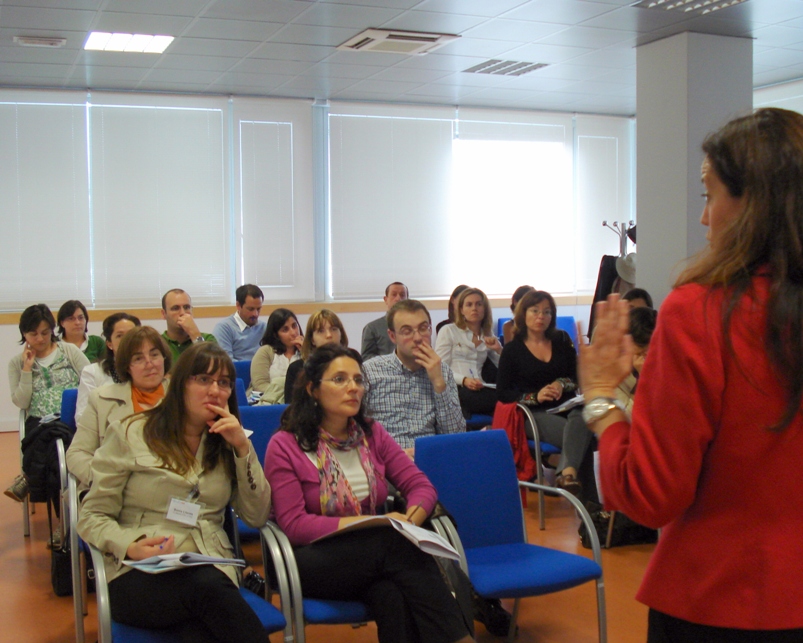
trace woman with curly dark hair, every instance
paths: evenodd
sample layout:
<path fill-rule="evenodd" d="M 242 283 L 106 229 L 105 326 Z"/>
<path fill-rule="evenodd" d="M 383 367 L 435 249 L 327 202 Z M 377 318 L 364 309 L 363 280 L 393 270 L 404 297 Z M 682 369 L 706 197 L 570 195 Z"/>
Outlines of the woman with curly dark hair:
<path fill-rule="evenodd" d="M 295 555 L 305 596 L 324 599 L 365 601 L 377 623 L 379 641 L 445 643 L 472 641 L 457 603 L 442 579 L 435 560 L 417 548 L 389 525 L 355 530 L 330 539 L 318 540 L 368 515 L 375 514 L 387 498 L 388 483 L 393 483 L 407 500 L 408 512 L 389 515 L 421 525 L 436 504 L 436 492 L 429 481 L 380 424 L 365 416 L 363 397 L 368 384 L 362 372 L 360 354 L 350 348 L 329 344 L 317 349 L 305 362 L 304 369 L 278 433 L 270 441 L 264 467 L 272 489 L 276 520 L 295 548 Z"/>

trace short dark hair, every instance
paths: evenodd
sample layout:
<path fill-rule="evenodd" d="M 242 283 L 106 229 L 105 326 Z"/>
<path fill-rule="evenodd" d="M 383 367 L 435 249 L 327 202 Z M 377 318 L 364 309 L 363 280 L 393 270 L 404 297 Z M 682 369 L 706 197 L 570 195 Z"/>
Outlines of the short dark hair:
<path fill-rule="evenodd" d="M 272 347 L 276 353 L 283 353 L 286 349 L 279 336 L 278 332 L 290 318 L 294 319 L 299 327 L 299 333 L 301 333 L 301 326 L 294 312 L 286 308 L 277 308 L 269 316 L 265 332 L 260 342 L 261 345 L 267 345 Z"/>
<path fill-rule="evenodd" d="M 131 376 L 129 371 L 132 358 L 135 352 L 139 350 L 146 341 L 150 342 L 164 356 L 164 374 L 169 373 L 172 365 L 172 354 L 165 341 L 157 331 L 149 326 L 141 326 L 126 334 L 121 341 L 115 359 L 115 365 L 118 378 L 121 382 L 131 381 Z"/>
<path fill-rule="evenodd" d="M 25 309 L 21 315 L 19 323 L 19 328 L 21 335 L 20 345 L 25 344 L 25 333 L 36 331 L 43 321 L 47 323 L 51 330 L 51 343 L 58 341 L 54 331 L 56 326 L 56 322 L 48 306 L 44 304 L 35 304 Z"/>
<path fill-rule="evenodd" d="M 354 359 L 362 369 L 362 357 L 356 350 L 337 344 L 328 344 L 314 350 L 306 361 L 293 389 L 292 402 L 282 416 L 280 430 L 293 433 L 303 451 L 316 451 L 318 443 L 319 429 L 323 419 L 323 411 L 310 392 L 320 387 L 322 377 L 332 361 L 340 357 L 348 357 Z M 370 437 L 373 420 L 365 416 L 365 397 L 363 397 L 360 407 L 353 419 L 364 431 Z M 309 384 L 310 391 L 306 390 Z"/>
<path fill-rule="evenodd" d="M 258 286 L 251 284 L 245 284 L 237 288 L 235 292 L 236 302 L 241 306 L 245 305 L 246 299 L 248 297 L 257 298 L 264 301 L 264 294 Z"/>
<path fill-rule="evenodd" d="M 399 285 L 404 287 L 405 289 L 405 294 L 408 298 L 409 296 L 409 290 L 405 284 L 401 282 L 395 281 L 388 285 L 385 290 L 385 296 L 387 297 L 390 289 L 392 286 L 396 286 Z"/>
<path fill-rule="evenodd" d="M 177 294 L 186 294 L 186 291 L 180 288 L 174 288 L 169 290 L 162 296 L 161 301 L 161 309 L 166 311 L 166 299 L 167 295 L 172 293 Z"/>
<path fill-rule="evenodd" d="M 526 293 L 536 290 L 534 287 L 527 285 L 522 285 L 517 288 L 512 295 L 510 308 L 512 312 L 515 312 L 515 308 L 517 304 Z"/>
<path fill-rule="evenodd" d="M 623 300 L 628 301 L 632 301 L 638 299 L 643 299 L 647 305 L 650 309 L 654 308 L 653 300 L 649 293 L 645 289 L 639 288 L 634 288 L 627 291 L 622 297 Z"/>
<path fill-rule="evenodd" d="M 119 321 L 126 320 L 131 322 L 137 327 L 141 327 L 141 322 L 139 318 L 125 312 L 117 312 L 106 317 L 103 322 L 102 329 L 102 333 L 107 342 L 111 342 L 111 337 L 114 332 L 114 328 Z M 116 373 L 115 366 L 115 356 L 113 351 L 107 344 L 101 365 L 104 372 L 109 375 Z"/>
<path fill-rule="evenodd" d="M 84 331 L 86 333 L 88 329 L 88 324 L 89 318 L 87 308 L 78 300 L 67 300 L 60 308 L 57 314 L 57 321 L 60 336 L 63 338 L 66 332 L 62 324 L 66 319 L 74 315 L 79 308 L 83 313 L 86 321 Z"/>
<path fill-rule="evenodd" d="M 656 325 L 657 317 L 658 312 L 651 308 L 642 307 L 634 308 L 629 311 L 629 332 L 632 337 L 634 344 L 640 347 L 645 347 L 649 345 Z"/>
<path fill-rule="evenodd" d="M 387 325 L 389 329 L 395 331 L 394 320 L 396 314 L 401 311 L 406 312 L 413 312 L 424 311 L 431 325 L 431 317 L 429 312 L 424 304 L 417 300 L 411 299 L 406 299 L 404 300 L 400 300 L 391 307 L 386 314 Z"/>
<path fill-rule="evenodd" d="M 545 331 L 545 337 L 550 339 L 554 336 L 556 327 L 556 305 L 554 299 L 549 292 L 533 290 L 525 294 L 516 306 L 514 313 L 514 337 L 523 341 L 527 336 L 526 313 L 528 309 L 546 300 L 550 307 L 552 314 L 549 325 Z"/>

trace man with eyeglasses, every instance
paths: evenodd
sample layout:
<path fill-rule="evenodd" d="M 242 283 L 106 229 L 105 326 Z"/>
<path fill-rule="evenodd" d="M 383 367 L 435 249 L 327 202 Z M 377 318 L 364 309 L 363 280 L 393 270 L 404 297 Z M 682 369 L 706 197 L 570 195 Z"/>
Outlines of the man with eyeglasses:
<path fill-rule="evenodd" d="M 394 345 L 388 335 L 387 314 L 369 323 L 364 327 L 362 335 L 361 354 L 364 361 L 377 356 L 391 354 L 394 350 Z M 408 299 L 409 293 L 406 285 L 400 282 L 394 282 L 386 287 L 383 300 L 388 311 L 399 301 Z"/>
<path fill-rule="evenodd" d="M 161 317 L 167 321 L 167 329 L 162 335 L 171 352 L 174 363 L 182 353 L 194 343 L 206 341 L 216 342 L 214 335 L 200 331 L 192 315 L 192 305 L 190 295 L 183 290 L 177 288 L 169 290 L 161 299 Z"/>
<path fill-rule="evenodd" d="M 366 402 L 370 415 L 381 423 L 407 453 L 412 456 L 415 438 L 435 434 L 464 432 L 466 427 L 460 406 L 456 384 L 449 366 L 443 363 L 431 345 L 432 328 L 430 314 L 424 305 L 416 300 L 404 299 L 394 304 L 387 313 L 388 338 L 395 347 L 395 352 L 370 359 L 364 363 L 364 370 L 371 388 L 366 394 Z"/>

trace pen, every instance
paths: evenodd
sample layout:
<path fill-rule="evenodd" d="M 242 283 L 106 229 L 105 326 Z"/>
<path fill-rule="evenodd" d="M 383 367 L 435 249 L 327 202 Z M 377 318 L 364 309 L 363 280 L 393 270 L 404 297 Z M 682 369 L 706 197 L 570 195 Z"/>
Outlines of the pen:
<path fill-rule="evenodd" d="M 164 537 L 162 544 L 159 545 L 159 549 L 162 550 L 163 550 L 164 544 L 168 539 L 168 537 Z"/>
<path fill-rule="evenodd" d="M 412 517 L 415 513 L 417 510 L 421 508 L 420 504 L 414 507 L 412 511 L 408 512 L 407 518 L 408 522 L 413 522 Z"/>

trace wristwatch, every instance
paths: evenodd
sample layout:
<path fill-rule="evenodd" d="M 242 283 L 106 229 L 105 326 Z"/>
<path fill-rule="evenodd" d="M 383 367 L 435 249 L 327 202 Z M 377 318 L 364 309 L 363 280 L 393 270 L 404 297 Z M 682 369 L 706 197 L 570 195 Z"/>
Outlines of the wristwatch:
<path fill-rule="evenodd" d="M 194 341 L 193 339 L 193 343 L 201 343 L 205 341 L 203 335 L 199 335 Z"/>
<path fill-rule="evenodd" d="M 626 411 L 625 406 L 622 402 L 614 398 L 604 397 L 598 397 L 586 402 L 582 412 L 583 419 L 587 425 L 589 425 L 601 419 L 617 408 L 624 412 Z"/>

